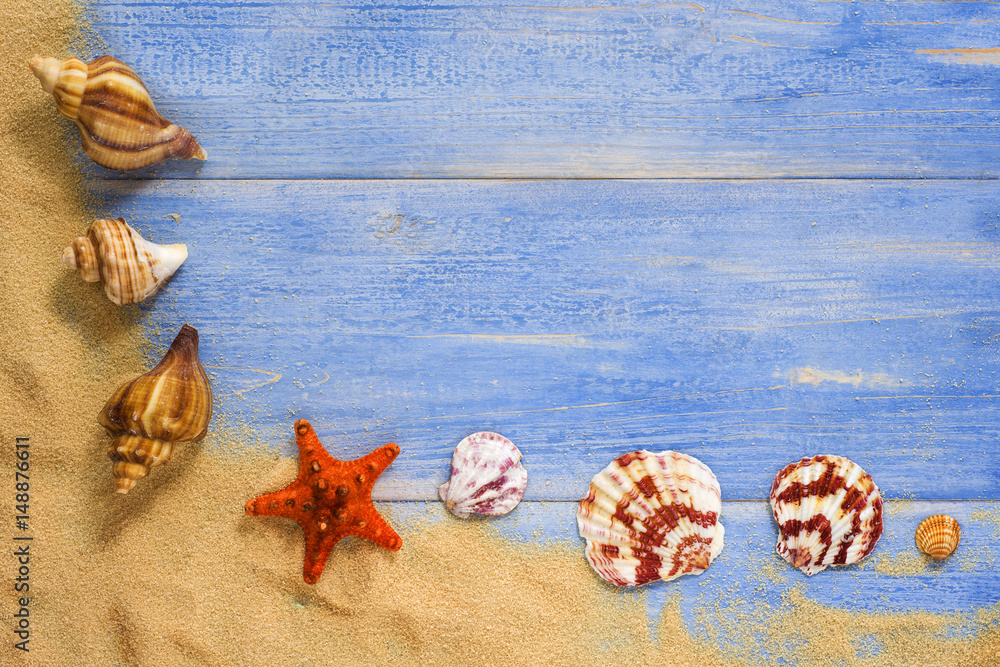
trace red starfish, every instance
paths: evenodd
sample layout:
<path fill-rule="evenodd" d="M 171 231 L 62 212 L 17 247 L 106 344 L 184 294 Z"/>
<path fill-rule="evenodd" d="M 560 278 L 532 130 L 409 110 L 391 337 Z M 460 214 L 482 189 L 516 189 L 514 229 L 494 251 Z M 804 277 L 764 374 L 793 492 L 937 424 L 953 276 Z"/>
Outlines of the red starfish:
<path fill-rule="evenodd" d="M 306 583 L 314 585 L 322 573 L 331 550 L 345 536 L 356 536 L 368 539 L 389 550 L 398 551 L 402 545 L 402 540 L 377 512 L 371 500 L 371 493 L 375 481 L 401 451 L 397 444 L 389 443 L 361 458 L 346 462 L 334 458 L 325 450 L 308 421 L 303 419 L 294 424 L 300 460 L 299 474 L 294 482 L 282 490 L 252 499 L 245 504 L 246 514 L 252 516 L 278 516 L 292 519 L 299 523 L 305 533 L 305 550 L 303 576 Z"/>

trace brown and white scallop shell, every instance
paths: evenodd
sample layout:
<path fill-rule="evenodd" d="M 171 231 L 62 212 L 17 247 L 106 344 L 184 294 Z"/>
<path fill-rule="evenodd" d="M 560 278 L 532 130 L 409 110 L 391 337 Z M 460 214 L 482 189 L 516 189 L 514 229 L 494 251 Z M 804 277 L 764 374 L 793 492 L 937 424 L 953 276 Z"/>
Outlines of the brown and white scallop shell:
<path fill-rule="evenodd" d="M 658 580 L 670 580 L 685 574 L 701 574 L 723 549 L 724 530 L 719 521 L 721 510 L 721 491 L 716 477 L 704 463 L 688 455 L 671 451 L 656 454 L 642 450 L 620 456 L 594 477 L 587 497 L 580 501 L 577 518 L 580 535 L 586 540 L 586 558 L 599 576 L 617 586 L 638 586 Z"/>
<path fill-rule="evenodd" d="M 113 220 L 95 220 L 88 229 L 86 235 L 78 238 L 63 251 L 63 262 L 69 267 L 78 271 L 86 282 L 102 281 L 106 295 L 110 300 L 119 305 L 139 302 L 157 292 L 188 256 L 185 244 L 160 245 L 145 240 L 121 218 Z"/>
<path fill-rule="evenodd" d="M 952 554 L 957 548 L 960 540 L 961 530 L 959 523 L 953 518 L 947 515 L 934 515 L 923 520 L 916 530 L 915 537 L 916 544 L 920 550 L 937 560 L 943 560 Z"/>
<path fill-rule="evenodd" d="M 86 64 L 74 57 L 65 60 L 37 57 L 30 62 L 30 67 L 45 91 L 53 94 L 59 112 L 77 124 L 85 153 L 98 164 L 113 170 L 131 170 L 154 165 L 170 158 L 205 160 L 207 156 L 194 137 L 185 129 L 170 122 L 157 113 L 146 87 L 132 68 L 111 56 L 102 56 Z"/>
<path fill-rule="evenodd" d="M 476 432 L 461 440 L 453 455 L 450 480 L 439 487 L 439 495 L 450 512 L 461 518 L 467 518 L 470 514 L 503 515 L 513 510 L 523 497 L 527 481 L 527 471 L 520 462 L 522 455 L 519 449 L 506 437 L 492 432 Z"/>
<path fill-rule="evenodd" d="M 879 490 L 868 473 L 848 459 L 840 456 L 819 455 L 790 464 L 775 476 L 769 500 L 780 532 L 776 550 L 788 562 L 810 576 L 830 566 L 848 565 L 860 561 L 872 552 L 882 533 L 882 502 Z"/>

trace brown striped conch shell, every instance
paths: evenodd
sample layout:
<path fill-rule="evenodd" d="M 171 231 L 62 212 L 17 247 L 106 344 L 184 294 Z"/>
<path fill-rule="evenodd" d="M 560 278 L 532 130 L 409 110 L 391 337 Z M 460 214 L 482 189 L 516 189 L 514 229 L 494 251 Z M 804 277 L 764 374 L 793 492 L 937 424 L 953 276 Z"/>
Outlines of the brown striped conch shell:
<path fill-rule="evenodd" d="M 207 156 L 194 137 L 186 130 L 168 121 L 157 113 L 147 90 L 140 78 L 129 66 L 110 56 L 102 56 L 86 64 L 75 58 L 65 60 L 37 57 L 30 62 L 30 67 L 45 91 L 54 95 L 59 112 L 77 124 L 85 153 L 98 164 L 113 170 L 132 170 L 154 165 L 171 158 L 205 160 Z"/>
<path fill-rule="evenodd" d="M 586 541 L 586 558 L 600 577 L 617 586 L 638 586 L 658 580 L 670 580 L 685 574 L 701 574 L 723 549 L 724 529 L 718 520 L 721 513 L 721 491 L 716 477 L 705 464 L 690 456 L 671 451 L 655 454 L 643 450 L 620 456 L 592 479 L 588 496 L 580 502 L 577 519 L 580 534 Z"/>
<path fill-rule="evenodd" d="M 208 379 L 198 357 L 198 332 L 186 323 L 177 335 L 163 359 L 149 372 L 123 385 L 106 404 L 98 416 L 98 421 L 113 439 L 107 453 L 114 463 L 113 470 L 117 493 L 126 493 L 155 466 L 168 463 L 175 443 L 201 440 L 206 434 L 212 411 L 212 394 Z"/>
<path fill-rule="evenodd" d="M 950 556 L 956 549 L 960 541 L 961 529 L 957 521 L 952 517 L 945 515 L 935 515 L 923 520 L 916 530 L 915 537 L 916 544 L 920 550 L 937 560 L 942 560 Z"/>
<path fill-rule="evenodd" d="M 492 432 L 477 432 L 461 440 L 453 455 L 450 480 L 439 487 L 439 495 L 451 513 L 461 518 L 466 518 L 472 513 L 493 516 L 505 514 L 513 510 L 523 497 L 527 481 L 527 472 L 520 462 L 522 455 L 519 449 L 506 437 Z"/>
<path fill-rule="evenodd" d="M 770 503 L 780 532 L 776 550 L 786 561 L 810 576 L 830 566 L 848 565 L 860 561 L 873 551 L 882 533 L 882 502 L 879 490 L 868 473 L 848 459 L 840 456 L 819 455 L 790 464 L 775 476 L 770 495 Z"/>
<path fill-rule="evenodd" d="M 115 220 L 99 219 L 91 224 L 85 236 L 79 237 L 63 251 L 63 262 L 69 267 L 78 271 L 86 282 L 102 281 L 106 295 L 110 300 L 119 305 L 139 302 L 157 292 L 184 261 L 187 256 L 186 244 L 159 245 L 145 240 L 121 218 Z"/>

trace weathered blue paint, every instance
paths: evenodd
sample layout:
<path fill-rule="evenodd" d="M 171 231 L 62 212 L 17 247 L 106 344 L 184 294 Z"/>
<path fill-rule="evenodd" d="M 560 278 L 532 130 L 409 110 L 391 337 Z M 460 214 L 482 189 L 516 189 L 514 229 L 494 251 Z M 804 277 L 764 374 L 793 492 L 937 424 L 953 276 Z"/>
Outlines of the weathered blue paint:
<path fill-rule="evenodd" d="M 999 500 L 997 340 L 1000 222 L 995 183 L 1000 153 L 998 5 L 990 3 L 733 2 L 563 7 L 549 1 L 515 8 L 482 2 L 356 5 L 302 2 L 93 2 L 95 26 L 111 52 L 141 72 L 162 112 L 195 132 L 210 154 L 207 163 L 172 163 L 128 178 L 92 169 L 107 215 L 125 215 L 154 241 L 189 243 L 190 259 L 160 295 L 142 307 L 145 324 L 164 347 L 185 320 L 200 329 L 221 419 L 251 424 L 266 445 L 292 455 L 291 423 L 308 417 L 332 454 L 352 459 L 392 439 L 403 453 L 380 479 L 374 494 L 393 519 L 451 519 L 434 500 L 455 444 L 474 429 L 500 430 L 522 447 L 529 472 L 528 498 L 512 515 L 492 521 L 509 536 L 577 543 L 574 501 L 612 457 L 636 448 L 679 449 L 708 462 L 722 482 L 727 547 L 706 575 L 642 589 L 652 616 L 676 593 L 696 635 L 698 604 L 777 603 L 794 587 L 817 601 L 852 609 L 963 611 L 997 603 L 997 527 L 981 515 Z M 847 455 L 869 470 L 888 498 L 885 537 L 866 565 L 804 578 L 774 554 L 775 529 L 765 499 L 775 472 L 792 459 L 821 452 Z M 963 523 L 963 546 L 949 562 L 913 569 L 912 532 L 920 518 L 947 511 Z M 505 177 L 604 180 L 500 181 Z M 641 177 L 708 180 L 605 180 Z"/>
<path fill-rule="evenodd" d="M 521 446 L 530 471 L 528 499 L 582 498 L 592 475 L 616 456 L 636 448 L 679 449 L 702 459 L 716 471 L 727 499 L 766 498 L 774 474 L 789 461 L 819 453 L 846 454 L 869 471 L 888 497 L 1000 499 L 1000 463 L 994 455 L 1000 423 L 996 336 L 1000 219 L 991 182 L 744 181 L 740 182 L 584 181 L 322 181 L 108 183 L 108 215 L 126 214 L 157 241 L 187 241 L 191 256 L 146 316 L 168 339 L 184 320 L 203 332 L 203 359 L 213 367 L 219 409 L 272 428 L 276 447 L 289 448 L 294 418 L 308 417 L 325 443 L 352 457 L 390 440 L 403 447 L 379 491 L 383 499 L 433 500 L 456 442 L 473 430 L 497 430 Z M 180 225 L 163 217 L 180 212 Z"/>
<path fill-rule="evenodd" d="M 987 2 L 907 3 L 757 1 L 636 4 L 602 3 L 568 8 L 552 1 L 514 7 L 490 2 L 348 4 L 309 2 L 122 2 L 94 0 L 95 24 L 110 51 L 141 72 L 161 110 L 194 132 L 211 157 L 204 165 L 170 164 L 154 171 L 160 177 L 265 178 L 505 177 L 789 177 L 996 178 L 1000 162 L 1000 41 L 997 37 L 1000 6 Z"/>

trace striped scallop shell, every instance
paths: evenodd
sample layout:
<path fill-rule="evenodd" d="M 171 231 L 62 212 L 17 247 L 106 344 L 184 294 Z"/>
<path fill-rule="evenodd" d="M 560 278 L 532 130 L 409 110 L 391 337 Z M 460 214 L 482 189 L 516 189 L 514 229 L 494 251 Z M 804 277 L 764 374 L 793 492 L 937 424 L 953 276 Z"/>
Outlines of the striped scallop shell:
<path fill-rule="evenodd" d="M 915 537 L 916 544 L 920 550 L 938 560 L 943 560 L 952 554 L 956 549 L 960 541 L 961 529 L 957 521 L 948 515 L 935 515 L 923 520 L 916 530 Z"/>
<path fill-rule="evenodd" d="M 770 496 L 770 502 L 779 530 L 778 553 L 788 562 L 810 576 L 830 566 L 847 565 L 860 561 L 873 551 L 882 533 L 882 502 L 878 488 L 870 476 L 861 467 L 844 457 L 821 455 L 790 464 L 775 476 Z"/>
<path fill-rule="evenodd" d="M 171 158 L 204 160 L 207 156 L 194 137 L 186 130 L 168 121 L 157 113 L 145 85 L 129 66 L 110 56 L 102 56 L 86 64 L 75 58 L 64 60 L 36 57 L 29 64 L 45 91 L 54 94 L 58 111 L 78 124 L 85 153 L 98 164 L 113 170 L 131 170 L 154 165 Z"/>
<path fill-rule="evenodd" d="M 512 442 L 500 434 L 489 432 L 477 432 L 463 439 L 457 447 L 453 455 L 450 480 L 439 487 L 439 495 L 449 511 L 461 518 L 467 518 L 470 514 L 503 515 L 513 510 L 523 497 L 527 481 L 527 470 L 520 464 L 521 453 Z"/>
<path fill-rule="evenodd" d="M 63 262 L 69 267 L 78 271 L 86 282 L 103 281 L 105 293 L 117 305 L 139 302 L 155 293 L 186 259 L 188 250 L 184 244 L 160 245 L 145 240 L 121 218 L 114 220 L 95 220 L 88 229 L 86 236 L 79 237 L 63 251 Z"/>
<path fill-rule="evenodd" d="M 586 541 L 586 557 L 593 568 L 602 578 L 617 586 L 637 586 L 659 580 L 670 580 L 685 574 L 701 574 L 723 549 L 724 529 L 718 520 L 721 513 L 721 491 L 716 477 L 706 465 L 691 456 L 671 451 L 655 454 L 644 450 L 620 456 L 592 479 L 588 496 L 580 502 L 577 519 L 580 534 Z"/>

